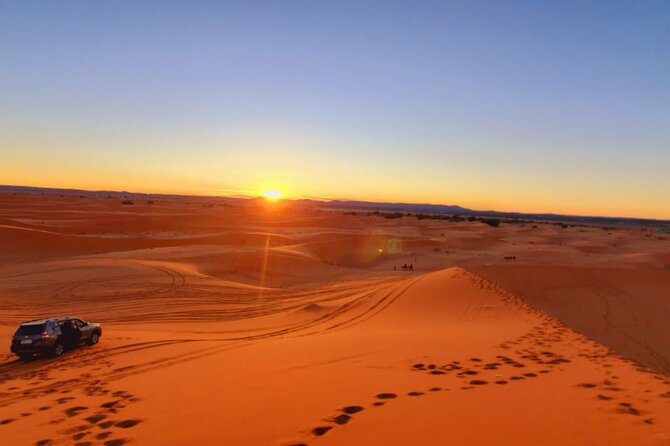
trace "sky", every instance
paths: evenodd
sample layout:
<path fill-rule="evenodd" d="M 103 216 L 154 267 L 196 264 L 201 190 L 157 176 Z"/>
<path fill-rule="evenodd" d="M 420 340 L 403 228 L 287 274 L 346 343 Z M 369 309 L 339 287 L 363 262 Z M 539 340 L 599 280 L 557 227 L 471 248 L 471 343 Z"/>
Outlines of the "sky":
<path fill-rule="evenodd" d="M 399 202 L 456 204 L 474 209 L 661 218 L 670 219 L 670 1 L 406 1 L 243 1 L 239 2 L 211 1 L 0 1 L 0 184 L 216 195 L 255 194 L 274 187 L 289 197 L 337 198 Z"/>

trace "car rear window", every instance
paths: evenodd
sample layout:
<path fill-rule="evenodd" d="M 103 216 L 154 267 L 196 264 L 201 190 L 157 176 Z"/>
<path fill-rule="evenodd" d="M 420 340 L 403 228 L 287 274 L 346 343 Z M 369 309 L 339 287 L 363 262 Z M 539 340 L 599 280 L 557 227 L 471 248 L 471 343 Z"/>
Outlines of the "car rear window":
<path fill-rule="evenodd" d="M 18 335 L 34 335 L 41 334 L 44 329 L 45 329 L 44 325 L 40 324 L 40 325 L 20 325 L 16 333 Z"/>

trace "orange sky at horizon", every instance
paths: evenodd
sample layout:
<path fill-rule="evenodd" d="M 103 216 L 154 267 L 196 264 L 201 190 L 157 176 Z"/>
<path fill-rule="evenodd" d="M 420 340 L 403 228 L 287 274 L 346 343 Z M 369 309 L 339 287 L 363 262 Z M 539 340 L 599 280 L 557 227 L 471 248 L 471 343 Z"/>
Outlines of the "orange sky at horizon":
<path fill-rule="evenodd" d="M 69 189 L 122 191 L 142 193 L 211 196 L 250 197 L 262 197 L 264 192 L 270 189 L 277 189 L 282 195 L 281 199 L 350 200 L 377 202 L 395 202 L 413 204 L 429 204 L 456 205 L 475 210 L 493 210 L 502 212 L 551 213 L 569 215 L 642 218 L 670 220 L 670 213 L 663 214 L 654 208 L 624 206 L 613 203 L 608 206 L 592 207 L 587 204 L 571 203 L 550 206 L 534 201 L 525 201 L 519 196 L 498 200 L 491 200 L 484 196 L 473 196 L 469 199 L 463 194 L 451 194 L 455 198 L 450 198 L 449 192 L 439 191 L 432 193 L 400 194 L 394 195 L 390 193 L 369 194 L 352 192 L 348 194 L 326 193 L 303 193 L 289 182 L 276 181 L 272 182 L 265 181 L 260 183 L 256 187 L 238 188 L 206 187 L 185 183 L 165 181 L 158 182 L 152 181 L 144 182 L 137 178 L 129 177 L 115 181 L 82 178 L 78 180 L 53 178 L 26 180 L 25 176 L 15 177 L 2 174 L 0 183 L 5 185 Z M 499 191 L 501 196 L 505 195 L 504 191 Z"/>
<path fill-rule="evenodd" d="M 15 136 L 9 143 L 15 149 L 0 166 L 0 184 L 95 190 L 112 190 L 155 193 L 206 195 L 260 195 L 263 190 L 277 189 L 287 198 L 310 198 L 457 205 L 476 210 L 670 219 L 670 206 L 662 162 L 636 154 L 611 155 L 605 167 L 573 161 L 582 155 L 576 151 L 538 153 L 501 146 L 500 151 L 479 153 L 476 146 L 463 153 L 434 150 L 424 156 L 417 156 L 413 151 L 399 150 L 385 152 L 361 149 L 359 141 L 332 136 L 265 131 L 262 138 L 245 134 L 233 136 L 213 133 L 201 133 L 197 137 L 175 133 L 139 139 L 118 132 L 112 136 L 107 132 L 95 131 L 71 124 L 56 132 Z M 197 143 L 198 151 L 187 149 Z"/>

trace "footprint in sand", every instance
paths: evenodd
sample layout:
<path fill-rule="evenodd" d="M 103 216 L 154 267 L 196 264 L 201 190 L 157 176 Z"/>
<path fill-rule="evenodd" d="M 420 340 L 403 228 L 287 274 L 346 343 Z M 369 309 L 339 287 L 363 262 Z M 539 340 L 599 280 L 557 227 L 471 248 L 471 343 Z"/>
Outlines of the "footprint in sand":
<path fill-rule="evenodd" d="M 640 412 L 631 405 L 633 404 L 626 402 L 621 402 L 620 404 L 619 402 L 620 408 L 617 410 L 621 413 L 622 413 L 639 416 Z"/>
<path fill-rule="evenodd" d="M 488 382 L 484 380 L 471 380 L 469 383 L 469 384 L 474 385 L 483 385 L 488 384 Z"/>
<path fill-rule="evenodd" d="M 97 423 L 108 416 L 104 415 L 105 414 L 96 414 L 85 418 L 85 420 L 92 424 L 96 424 Z"/>
<path fill-rule="evenodd" d="M 419 396 L 424 395 L 424 393 L 419 391 L 410 391 L 412 392 L 408 392 L 408 396 Z"/>
<path fill-rule="evenodd" d="M 377 395 L 376 394 L 376 398 L 381 399 L 393 399 L 397 397 L 397 395 L 393 393 L 381 393 Z"/>
<path fill-rule="evenodd" d="M 342 409 L 342 410 L 345 414 L 349 414 L 350 415 L 355 414 L 364 410 L 365 409 L 361 406 L 347 406 Z"/>
<path fill-rule="evenodd" d="M 332 429 L 332 427 L 328 426 L 319 426 L 321 427 L 317 427 L 312 430 L 312 434 L 316 436 L 322 436 Z"/>
<path fill-rule="evenodd" d="M 340 414 L 332 419 L 333 422 L 339 425 L 341 425 L 345 424 L 349 422 L 351 418 L 351 416 L 347 414 Z"/>
<path fill-rule="evenodd" d="M 127 441 L 129 440 L 121 439 L 114 439 L 103 442 L 104 446 L 122 446 L 129 442 Z"/>
<path fill-rule="evenodd" d="M 346 424 L 351 420 L 353 415 L 364 410 L 363 406 L 355 405 L 350 405 L 342 408 L 340 414 L 329 420 L 338 425 L 342 425 Z M 315 436 L 323 436 L 335 426 L 319 426 L 311 430 L 311 433 Z M 387 393 L 377 394 L 377 398 L 395 398 L 396 394 Z M 372 405 L 383 405 L 385 402 L 376 402 Z M 296 445 L 304 444 L 302 442 Z"/>
<path fill-rule="evenodd" d="M 72 436 L 73 440 L 77 441 L 83 438 L 87 435 L 88 435 L 88 432 L 82 432 L 77 434 L 76 434 Z"/>
<path fill-rule="evenodd" d="M 121 428 L 127 429 L 135 426 L 141 422 L 141 420 L 137 419 L 131 419 L 127 420 L 124 420 L 116 423 L 115 426 Z"/>
<path fill-rule="evenodd" d="M 74 406 L 69 408 L 64 411 L 65 413 L 68 417 L 72 417 L 77 415 L 88 408 L 84 406 Z"/>

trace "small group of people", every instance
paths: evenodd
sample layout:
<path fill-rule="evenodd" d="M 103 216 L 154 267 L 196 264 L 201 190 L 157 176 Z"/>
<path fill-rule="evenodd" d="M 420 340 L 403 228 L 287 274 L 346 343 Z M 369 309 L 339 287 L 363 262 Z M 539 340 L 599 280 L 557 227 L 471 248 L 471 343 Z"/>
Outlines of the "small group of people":
<path fill-rule="evenodd" d="M 403 264 L 400 269 L 404 271 L 413 271 L 414 269 L 413 264 Z M 395 265 L 394 266 L 394 271 L 398 270 L 397 269 Z"/>
<path fill-rule="evenodd" d="M 504 260 L 516 260 L 516 256 L 515 255 L 513 256 L 506 256 L 505 255 Z"/>

